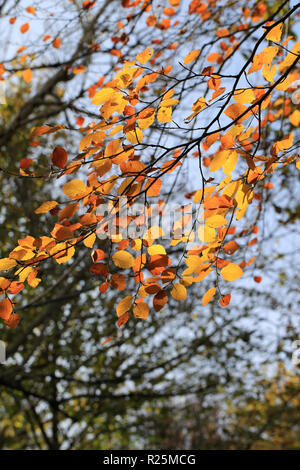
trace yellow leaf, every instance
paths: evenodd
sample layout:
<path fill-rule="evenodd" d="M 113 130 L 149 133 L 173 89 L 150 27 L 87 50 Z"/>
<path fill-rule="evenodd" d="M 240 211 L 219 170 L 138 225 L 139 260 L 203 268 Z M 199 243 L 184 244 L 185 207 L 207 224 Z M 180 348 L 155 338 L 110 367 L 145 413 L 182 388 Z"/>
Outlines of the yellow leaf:
<path fill-rule="evenodd" d="M 145 129 L 149 127 L 153 124 L 155 117 L 155 112 L 153 112 L 149 117 L 143 118 L 139 118 L 138 120 L 138 124 L 141 129 Z"/>
<path fill-rule="evenodd" d="M 95 233 L 93 233 L 88 236 L 88 237 L 83 240 L 84 245 L 88 248 L 92 248 L 96 240 L 96 236 Z"/>
<path fill-rule="evenodd" d="M 231 175 L 231 174 L 235 168 L 238 160 L 238 153 L 235 151 L 230 151 L 230 154 L 223 165 L 223 170 L 226 175 Z"/>
<path fill-rule="evenodd" d="M 292 125 L 296 127 L 298 127 L 298 126 L 300 122 L 300 112 L 299 110 L 295 110 L 289 117 L 289 119 Z"/>
<path fill-rule="evenodd" d="M 293 82 L 297 80 L 298 76 L 298 72 L 295 70 L 289 74 L 286 78 L 277 85 L 276 86 L 275 88 L 280 91 L 285 91 L 291 86 Z"/>
<path fill-rule="evenodd" d="M 188 121 L 190 120 L 194 117 L 203 109 L 207 106 L 206 102 L 204 97 L 199 97 L 193 104 L 192 106 L 193 114 L 192 114 L 186 118 L 184 119 Z"/>
<path fill-rule="evenodd" d="M 255 100 L 255 96 L 254 92 L 250 89 L 240 89 L 235 92 L 233 98 L 234 96 L 234 100 L 238 103 L 244 104 L 247 103 L 251 103 Z"/>
<path fill-rule="evenodd" d="M 216 215 L 213 216 L 208 218 L 205 223 L 210 227 L 217 228 L 222 226 L 227 225 L 227 220 L 221 215 L 216 214 Z"/>
<path fill-rule="evenodd" d="M 212 288 L 210 288 L 204 295 L 202 299 L 202 305 L 204 306 L 208 304 L 214 296 L 216 292 L 216 288 L 214 287 Z"/>
<path fill-rule="evenodd" d="M 254 56 L 252 65 L 249 69 L 248 74 L 250 74 L 261 69 L 263 65 L 271 65 L 272 62 L 278 51 L 278 47 L 276 46 L 271 46 L 267 47 L 262 51 L 258 54 Z"/>
<path fill-rule="evenodd" d="M 291 65 L 294 61 L 296 56 L 300 53 L 300 41 L 298 41 L 293 47 L 290 53 L 285 57 L 283 61 L 279 64 L 278 69 L 280 72 Z"/>
<path fill-rule="evenodd" d="M 209 243 L 213 241 L 215 241 L 216 237 L 215 229 L 206 225 L 202 225 L 198 230 L 198 236 L 199 240 L 205 242 L 205 243 Z"/>
<path fill-rule="evenodd" d="M 226 162 L 231 153 L 231 150 L 223 150 L 216 153 L 211 162 L 209 168 L 211 172 L 213 172 L 219 170 Z"/>
<path fill-rule="evenodd" d="M 158 244 L 154 244 L 148 248 L 148 252 L 150 256 L 158 254 L 166 254 L 166 251 L 164 247 L 163 246 Z"/>
<path fill-rule="evenodd" d="M 54 247 L 50 250 L 50 255 L 53 256 L 58 264 L 62 264 L 70 260 L 73 256 L 75 252 L 75 247 L 71 246 L 64 242 L 60 243 L 59 243 Z"/>
<path fill-rule="evenodd" d="M 46 201 L 34 211 L 36 214 L 47 213 L 59 204 L 58 203 L 57 201 Z"/>
<path fill-rule="evenodd" d="M 86 134 L 81 140 L 79 144 L 79 151 L 81 152 L 86 149 L 91 145 L 93 138 L 93 134 Z"/>
<path fill-rule="evenodd" d="M 159 122 L 163 123 L 172 121 L 172 108 L 170 107 L 160 107 L 157 114 L 157 118 Z"/>
<path fill-rule="evenodd" d="M 140 251 L 142 246 L 142 240 L 140 239 L 134 239 L 136 240 L 132 240 L 131 244 L 131 248 L 135 251 Z"/>
<path fill-rule="evenodd" d="M 76 199 L 77 195 L 81 195 L 86 192 L 86 188 L 84 182 L 78 179 L 74 179 L 64 185 L 62 189 L 65 194 L 72 199 Z"/>
<path fill-rule="evenodd" d="M 282 32 L 282 23 L 279 24 L 271 29 L 269 33 L 266 35 L 266 39 L 270 41 L 279 42 L 281 38 Z"/>
<path fill-rule="evenodd" d="M 91 102 L 95 105 L 99 105 L 109 100 L 113 95 L 113 94 L 117 92 L 115 89 L 107 87 L 102 89 L 95 94 Z"/>
<path fill-rule="evenodd" d="M 132 267 L 133 265 L 134 260 L 132 255 L 126 251 L 124 250 L 120 250 L 114 254 L 112 258 L 115 265 L 121 268 L 122 269 L 126 269 Z"/>
<path fill-rule="evenodd" d="M 133 144 L 138 144 L 138 143 L 142 142 L 143 136 L 143 132 L 137 127 L 133 130 L 128 132 L 126 135 L 127 140 Z"/>
<path fill-rule="evenodd" d="M 153 49 L 152 48 L 151 50 L 149 45 L 144 51 L 138 54 L 137 53 L 136 59 L 143 65 L 152 57 L 153 53 Z"/>
<path fill-rule="evenodd" d="M 11 269 L 17 265 L 17 263 L 14 259 L 6 258 L 2 258 L 4 259 L 0 259 L 0 271 L 5 270 Z"/>
<path fill-rule="evenodd" d="M 224 280 L 229 281 L 234 281 L 238 279 L 244 274 L 242 270 L 237 264 L 233 263 L 229 263 L 228 265 L 223 268 L 222 268 L 220 272 Z"/>
<path fill-rule="evenodd" d="M 134 316 L 138 318 L 147 319 L 147 318 L 149 314 L 149 305 L 144 302 L 138 302 L 133 308 L 133 312 Z"/>
<path fill-rule="evenodd" d="M 276 73 L 276 69 L 277 70 L 275 65 L 271 66 L 272 65 L 265 65 L 263 68 L 262 73 L 263 77 L 268 81 L 272 83 L 274 82 L 274 77 Z"/>
<path fill-rule="evenodd" d="M 275 149 L 276 154 L 281 151 L 287 150 L 289 148 L 293 145 L 293 135 L 291 132 L 289 135 L 284 137 L 281 141 L 277 141 L 274 146 L 274 151 Z"/>
<path fill-rule="evenodd" d="M 176 283 L 173 288 L 171 292 L 172 297 L 176 300 L 185 300 L 187 293 L 186 294 L 186 289 L 182 284 Z"/>
<path fill-rule="evenodd" d="M 33 271 L 33 268 L 31 267 L 25 267 L 27 268 L 23 268 L 16 274 L 19 274 L 19 280 L 20 282 L 24 282 L 32 271 Z"/>
<path fill-rule="evenodd" d="M 200 49 L 197 49 L 192 51 L 185 56 L 184 63 L 185 65 L 190 63 L 194 61 L 199 55 L 200 51 Z"/>
<path fill-rule="evenodd" d="M 122 315 L 130 310 L 132 303 L 132 296 L 128 296 L 124 298 L 117 304 L 116 310 L 118 317 L 121 317 Z"/>

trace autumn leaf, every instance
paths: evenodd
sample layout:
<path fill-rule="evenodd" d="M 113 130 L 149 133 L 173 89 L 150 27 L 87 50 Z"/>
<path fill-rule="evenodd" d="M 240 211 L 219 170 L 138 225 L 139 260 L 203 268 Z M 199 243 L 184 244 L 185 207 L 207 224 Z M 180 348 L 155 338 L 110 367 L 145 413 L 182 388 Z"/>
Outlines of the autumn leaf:
<path fill-rule="evenodd" d="M 91 102 L 95 105 L 99 105 L 110 99 L 116 92 L 116 90 L 112 88 L 106 87 L 108 88 L 104 88 L 96 93 Z"/>
<path fill-rule="evenodd" d="M 59 49 L 61 45 L 61 40 L 59 38 L 55 38 L 52 43 L 52 46 L 57 49 Z"/>
<path fill-rule="evenodd" d="M 8 270 L 16 266 L 17 264 L 17 263 L 14 259 L 8 258 L 4 258 L 0 259 L 0 271 L 7 270 Z"/>
<path fill-rule="evenodd" d="M 36 214 L 40 214 L 47 213 L 58 205 L 58 202 L 56 201 L 46 201 L 34 211 Z"/>
<path fill-rule="evenodd" d="M 0 317 L 5 320 L 8 320 L 13 309 L 11 301 L 9 299 L 5 298 L 0 303 Z"/>
<path fill-rule="evenodd" d="M 204 222 L 210 227 L 217 228 L 222 226 L 227 225 L 227 221 L 224 216 L 222 216 L 218 214 L 215 215 L 210 217 Z"/>
<path fill-rule="evenodd" d="M 230 303 L 231 298 L 231 294 L 229 293 L 227 294 L 220 299 L 220 305 L 223 307 L 225 307 L 229 305 Z"/>
<path fill-rule="evenodd" d="M 161 189 L 162 181 L 159 179 L 155 179 L 149 178 L 149 179 L 146 184 L 145 187 L 146 192 L 149 197 L 157 197 L 159 194 Z"/>
<path fill-rule="evenodd" d="M 137 127 L 133 130 L 128 132 L 126 135 L 127 140 L 133 144 L 137 144 L 142 142 L 143 138 L 143 132 Z"/>
<path fill-rule="evenodd" d="M 20 30 L 23 35 L 24 34 L 28 31 L 30 26 L 28 25 L 30 24 L 26 23 L 24 24 L 20 27 Z"/>
<path fill-rule="evenodd" d="M 154 297 L 153 300 L 153 306 L 156 312 L 160 311 L 168 301 L 168 297 L 167 293 L 163 290 L 162 290 L 158 292 L 157 292 Z"/>
<path fill-rule="evenodd" d="M 172 108 L 170 107 L 165 107 L 163 106 L 159 108 L 157 115 L 157 120 L 162 123 L 172 122 Z"/>
<path fill-rule="evenodd" d="M 76 196 L 81 196 L 84 192 L 85 194 L 86 189 L 85 185 L 83 181 L 78 179 L 74 179 L 76 180 L 72 180 L 64 185 L 62 189 L 65 194 L 72 199 L 76 199 L 78 197 Z"/>
<path fill-rule="evenodd" d="M 149 314 L 149 307 L 147 304 L 143 302 L 138 302 L 133 308 L 133 312 L 134 316 L 138 318 L 147 319 Z"/>
<path fill-rule="evenodd" d="M 44 125 L 45 126 L 40 126 L 34 129 L 31 133 L 30 137 L 33 137 L 40 136 L 49 132 L 50 130 L 50 126 Z"/>
<path fill-rule="evenodd" d="M 269 32 L 266 36 L 266 39 L 270 41 L 279 42 L 281 38 L 282 32 L 282 23 L 280 23 L 277 25 L 273 27 L 272 28 L 272 23 L 271 25 L 269 21 L 266 25 L 267 27 L 271 28 Z"/>
<path fill-rule="evenodd" d="M 85 237 L 83 241 L 84 245 L 88 248 L 93 248 L 93 246 L 96 240 L 96 235 L 97 234 L 93 233 L 91 234 L 87 237 Z"/>
<path fill-rule="evenodd" d="M 153 49 L 150 49 L 149 45 L 144 51 L 138 54 L 137 54 L 136 58 L 138 62 L 139 62 L 143 65 L 145 65 L 152 56 L 153 54 Z"/>
<path fill-rule="evenodd" d="M 24 81 L 27 83 L 30 83 L 32 80 L 33 74 L 31 69 L 26 69 L 23 74 Z"/>
<path fill-rule="evenodd" d="M 128 252 L 124 250 L 119 250 L 121 251 L 116 252 L 112 257 L 114 264 L 118 267 L 122 269 L 125 269 L 129 268 L 133 266 L 133 256 Z"/>
<path fill-rule="evenodd" d="M 51 155 L 51 159 L 53 164 L 57 167 L 62 169 L 66 166 L 68 158 L 67 153 L 65 149 L 61 147 L 56 147 Z"/>
<path fill-rule="evenodd" d="M 116 308 L 117 316 L 120 317 L 125 313 L 129 311 L 131 308 L 133 297 L 131 296 L 126 296 L 126 297 L 119 301 L 119 302 Z"/>
<path fill-rule="evenodd" d="M 212 287 L 205 293 L 202 299 L 202 305 L 205 306 L 211 301 L 214 296 L 216 292 L 216 288 L 214 287 Z"/>
<path fill-rule="evenodd" d="M 235 120 L 239 118 L 239 116 L 243 114 L 247 109 L 248 108 L 244 105 L 240 103 L 234 103 L 226 108 L 225 113 L 227 116 L 233 120 Z M 240 119 L 247 119 L 247 114 L 246 114 Z"/>
<path fill-rule="evenodd" d="M 199 56 L 200 50 L 201 49 L 197 49 L 192 51 L 185 56 L 184 63 L 186 65 L 192 62 Z"/>
<path fill-rule="evenodd" d="M 176 283 L 175 283 L 171 292 L 172 297 L 176 300 L 185 300 L 187 293 L 186 289 L 182 284 Z"/>
<path fill-rule="evenodd" d="M 16 328 L 20 321 L 20 315 L 16 313 L 12 313 L 9 317 L 5 322 L 6 325 L 10 328 Z"/>
<path fill-rule="evenodd" d="M 220 273 L 225 281 L 234 281 L 238 279 L 244 274 L 242 270 L 237 264 L 233 263 L 229 263 L 228 265 L 221 269 Z"/>
<path fill-rule="evenodd" d="M 27 8 L 26 6 L 26 11 L 29 13 L 34 15 L 36 11 L 34 7 L 32 6 L 28 6 Z"/>

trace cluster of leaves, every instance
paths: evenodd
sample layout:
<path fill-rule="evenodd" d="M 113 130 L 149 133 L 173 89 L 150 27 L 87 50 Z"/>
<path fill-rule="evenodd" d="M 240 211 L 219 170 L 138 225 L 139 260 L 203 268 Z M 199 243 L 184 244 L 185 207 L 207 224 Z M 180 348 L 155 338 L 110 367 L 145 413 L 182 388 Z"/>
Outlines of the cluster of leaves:
<path fill-rule="evenodd" d="M 195 68 L 202 51 L 198 49 L 188 53 L 183 60 L 185 74 L 182 79 L 172 75 L 172 64 L 152 71 L 147 64 L 155 65 L 155 50 L 149 46 L 132 60 L 124 60 L 112 80 L 105 81 L 104 76 L 90 92 L 93 106 L 100 107 L 100 120 L 80 129 L 84 135 L 79 144 L 79 154 L 69 163 L 68 153 L 63 147 L 57 146 L 49 156 L 51 165 L 50 173 L 41 175 L 31 159 L 23 158 L 20 163 L 20 175 L 25 178 L 38 177 L 52 179 L 72 175 L 73 179 L 63 184 L 62 191 L 71 202 L 46 201 L 34 211 L 37 215 L 49 213 L 58 220 L 48 235 L 42 235 L 36 238 L 29 235 L 18 240 L 18 246 L 0 260 L 0 270 L 10 274 L 0 279 L 1 292 L 5 296 L 0 303 L 0 315 L 9 327 L 15 327 L 19 321 L 19 315 L 13 312 L 15 297 L 27 284 L 35 289 L 41 280 L 38 276 L 40 266 L 52 257 L 59 265 L 68 262 L 74 255 L 76 247 L 82 243 L 92 251 L 91 272 L 99 275 L 105 280 L 98 288 L 103 295 L 110 287 L 125 290 L 126 278 L 134 277 L 137 286 L 132 294 L 122 299 L 116 307 L 119 327 L 125 324 L 132 314 L 139 318 L 148 318 L 149 308 L 148 298 L 153 296 L 153 307 L 157 312 L 165 306 L 169 295 L 178 301 L 186 299 L 188 286 L 201 281 L 213 272 L 212 286 L 203 297 L 204 306 L 218 293 L 221 305 L 226 307 L 230 302 L 230 293 L 223 293 L 219 280 L 234 281 L 241 277 L 244 269 L 255 260 L 232 262 L 231 257 L 239 248 L 232 223 L 242 219 L 250 205 L 260 198 L 255 189 L 280 165 L 299 164 L 299 159 L 293 151 L 294 137 L 292 132 L 273 143 L 267 154 L 262 154 L 262 132 L 272 118 L 270 110 L 281 99 L 277 92 L 285 93 L 298 78 L 297 65 L 299 61 L 300 43 L 295 43 L 283 58 L 283 54 L 292 38 L 282 39 L 284 25 L 297 9 L 297 5 L 278 19 L 264 22 L 264 31 L 256 42 L 250 55 L 233 78 L 232 86 L 227 93 L 223 81 L 228 77 L 219 71 L 241 45 L 236 32 L 221 28 L 216 31 L 217 42 L 224 53 L 211 53 L 204 59 L 221 64 L 217 72 L 211 64 L 196 73 Z M 183 215 L 173 223 L 173 234 L 168 249 L 155 241 L 164 235 L 162 226 L 150 226 L 142 238 L 124 238 L 118 229 L 131 223 L 137 227 L 146 221 L 151 212 L 149 201 L 158 200 L 162 216 L 165 203 L 161 190 L 164 181 L 169 173 L 178 171 L 192 151 L 199 160 L 201 188 L 188 195 L 196 203 L 197 222 L 189 229 L 190 218 Z M 180 141 L 163 145 L 155 144 L 151 138 L 152 127 L 157 128 L 174 122 L 172 110 L 180 115 L 183 98 L 179 86 L 195 79 L 199 80 L 205 92 L 192 104 L 192 114 L 176 122 L 177 133 L 183 132 Z M 104 234 L 108 229 L 108 217 L 117 219 L 116 235 L 112 237 L 109 254 L 96 247 L 97 234 Z M 137 201 L 144 200 L 145 212 L 141 217 L 133 216 L 120 221 L 121 200 L 125 195 L 128 207 Z M 44 124 L 33 129 L 30 136 L 34 141 L 47 134 L 56 132 L 66 128 L 62 123 L 52 127 Z M 205 21 L 210 18 L 208 6 L 192 1 L 189 14 L 200 14 Z M 165 9 L 163 14 L 173 17 L 180 2 L 171 2 L 172 6 Z M 98 208 L 109 203 L 109 216 L 98 216 Z M 296 108 L 290 116 L 291 124 L 298 125 L 299 112 Z M 217 183 L 213 173 L 222 170 L 226 176 Z M 262 71 L 255 85 L 250 82 L 252 73 Z M 184 136 L 190 125 L 193 129 L 193 137 L 187 141 Z M 159 80 L 164 82 L 163 88 L 156 92 L 155 83 Z M 208 123 L 205 127 L 196 127 L 200 117 Z M 28 69 L 24 71 L 24 79 L 27 83 L 31 77 Z M 170 25 L 169 19 L 157 26 L 166 29 Z M 200 225 L 197 245 L 194 229 Z M 85 180 L 80 176 L 87 167 L 88 174 Z M 25 33 L 30 26 L 21 25 L 21 32 Z M 172 256 L 173 248 L 180 244 L 181 248 Z M 153 156 L 150 152 L 154 146 L 159 155 Z M 154 26 L 153 21 L 147 17 L 147 26 Z M 255 218 L 250 231 L 256 233 Z M 238 29 L 242 30 L 250 26 L 245 22 Z M 207 169 L 207 177 L 203 173 L 203 163 Z M 134 6 L 125 1 L 124 8 Z M 249 12 L 243 11 L 243 17 L 248 18 Z M 241 85 L 245 79 L 249 86 Z M 118 270 L 126 270 L 125 276 Z M 203 214 L 198 216 L 203 205 Z"/>

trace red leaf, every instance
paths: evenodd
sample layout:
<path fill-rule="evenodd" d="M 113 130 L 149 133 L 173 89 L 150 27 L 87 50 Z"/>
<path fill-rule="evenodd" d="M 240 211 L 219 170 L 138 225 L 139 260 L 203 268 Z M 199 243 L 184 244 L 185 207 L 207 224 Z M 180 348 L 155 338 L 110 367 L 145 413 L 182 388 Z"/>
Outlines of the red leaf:
<path fill-rule="evenodd" d="M 61 147 L 56 147 L 53 152 L 51 156 L 51 159 L 54 165 L 59 168 L 63 169 L 66 166 L 68 158 L 67 153 L 65 149 Z"/>

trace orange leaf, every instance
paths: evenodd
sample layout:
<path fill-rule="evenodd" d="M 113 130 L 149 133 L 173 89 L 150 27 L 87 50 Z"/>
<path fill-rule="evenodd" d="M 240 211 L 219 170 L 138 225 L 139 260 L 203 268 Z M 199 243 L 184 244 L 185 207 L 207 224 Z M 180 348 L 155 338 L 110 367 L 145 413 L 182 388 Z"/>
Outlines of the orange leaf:
<path fill-rule="evenodd" d="M 52 43 L 52 46 L 55 48 L 59 49 L 61 45 L 61 40 L 59 38 L 55 38 Z"/>
<path fill-rule="evenodd" d="M 20 322 L 20 318 L 19 314 L 13 313 L 12 313 L 8 319 L 5 322 L 6 325 L 11 328 L 15 328 L 18 324 Z"/>
<path fill-rule="evenodd" d="M 125 288 L 125 277 L 121 274 L 116 273 L 111 275 L 110 283 L 112 287 L 121 291 L 123 291 Z"/>
<path fill-rule="evenodd" d="M 34 129 L 31 134 L 30 137 L 40 136 L 46 133 L 50 130 L 50 126 L 44 125 L 46 126 L 40 126 Z"/>
<path fill-rule="evenodd" d="M 26 69 L 23 73 L 23 77 L 25 82 L 28 83 L 30 83 L 32 79 L 33 75 L 32 70 L 30 69 Z"/>
<path fill-rule="evenodd" d="M 117 323 L 117 324 L 119 328 L 125 324 L 129 320 L 130 316 L 130 315 L 126 313 L 122 315 L 119 319 Z"/>
<path fill-rule="evenodd" d="M 190 63 L 194 61 L 199 55 L 200 51 L 200 49 L 197 49 L 192 51 L 185 56 L 184 63 L 185 65 Z"/>
<path fill-rule="evenodd" d="M 20 28 L 20 30 L 22 34 L 26 33 L 29 29 L 29 27 L 30 27 L 28 23 L 23 24 Z"/>
<path fill-rule="evenodd" d="M 247 107 L 244 105 L 240 103 L 235 103 L 229 106 L 228 106 L 225 112 L 226 115 L 233 120 L 235 120 L 243 113 L 247 110 Z M 247 119 L 247 114 L 245 114 L 242 119 Z"/>
<path fill-rule="evenodd" d="M 8 320 L 13 309 L 11 301 L 7 298 L 4 298 L 0 303 L 0 317 L 4 319 L 4 320 Z"/>
<path fill-rule="evenodd" d="M 163 182 L 159 179 L 149 178 L 148 182 L 147 182 L 145 187 L 147 195 L 150 197 L 155 197 L 159 195 L 162 183 Z"/>
<path fill-rule="evenodd" d="M 138 318 L 147 319 L 149 312 L 149 305 L 144 302 L 138 302 L 133 308 L 133 310 L 134 316 Z"/>
<path fill-rule="evenodd" d="M 231 293 L 227 294 L 220 299 L 220 305 L 224 307 L 227 307 L 225 306 L 229 305 L 231 298 L 231 294 L 229 294 Z"/>
<path fill-rule="evenodd" d="M 139 62 L 143 65 L 152 57 L 153 53 L 153 49 L 152 48 L 151 50 L 149 45 L 144 51 L 138 54 L 137 54 L 136 58 L 138 62 Z"/>
<path fill-rule="evenodd" d="M 216 62 L 219 58 L 220 54 L 218 53 L 211 53 L 207 58 L 208 61 L 211 62 Z"/>
<path fill-rule="evenodd" d="M 214 287 L 212 287 L 205 293 L 202 299 L 202 305 L 205 306 L 211 301 L 214 296 L 216 292 L 216 288 Z"/>
<path fill-rule="evenodd" d="M 36 10 L 35 9 L 33 6 L 28 6 L 26 9 L 27 12 L 34 15 Z"/>

